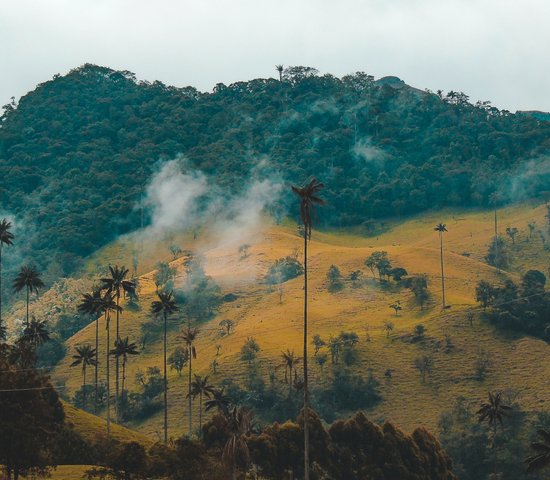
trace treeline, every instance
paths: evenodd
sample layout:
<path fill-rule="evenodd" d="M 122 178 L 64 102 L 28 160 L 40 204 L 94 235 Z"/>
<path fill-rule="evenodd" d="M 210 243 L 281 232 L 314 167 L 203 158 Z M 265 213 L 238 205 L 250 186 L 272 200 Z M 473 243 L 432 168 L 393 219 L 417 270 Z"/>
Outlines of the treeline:
<path fill-rule="evenodd" d="M 523 275 L 520 285 L 507 278 L 502 284 L 492 284 L 487 281 L 483 280 L 478 283 L 476 289 L 476 299 L 484 309 L 487 317 L 496 325 L 502 328 L 528 333 L 539 337 L 548 339 L 550 335 L 550 292 L 545 290 L 546 276 L 540 270 L 530 270 Z"/>
<path fill-rule="evenodd" d="M 431 207 L 488 205 L 491 194 L 499 191 L 502 201 L 514 200 L 510 192 L 532 197 L 549 189 L 542 176 L 537 176 L 537 161 L 549 151 L 550 123 L 527 115 L 514 115 L 483 102 L 472 105 L 462 92 L 434 93 L 417 90 L 394 78 L 375 81 L 372 76 L 360 72 L 340 78 L 305 67 L 287 68 L 281 79 L 256 79 L 229 85 L 217 84 L 212 93 L 202 93 L 191 87 L 179 88 L 136 80 L 134 74 L 92 65 L 85 65 L 42 84 L 16 104 L 6 104 L 0 123 L 0 204 L 37 233 L 25 252 L 39 258 L 41 267 L 61 265 L 63 274 L 76 269 L 81 258 L 119 234 L 139 227 L 141 214 L 134 209 L 158 160 L 184 153 L 190 166 L 213 176 L 217 184 L 234 192 L 242 188 L 240 179 L 258 165 L 259 159 L 269 157 L 270 163 L 265 175 L 276 172 L 292 183 L 314 175 L 327 182 L 326 196 L 327 204 L 322 220 L 325 224 L 339 226 L 363 224 L 372 228 L 372 219 L 417 212 Z"/>

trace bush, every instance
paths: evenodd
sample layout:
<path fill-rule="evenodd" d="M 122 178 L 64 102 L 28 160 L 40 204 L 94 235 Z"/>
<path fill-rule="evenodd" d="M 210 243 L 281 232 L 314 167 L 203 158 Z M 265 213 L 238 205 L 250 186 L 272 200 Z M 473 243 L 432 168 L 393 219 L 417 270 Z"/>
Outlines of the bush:
<path fill-rule="evenodd" d="M 303 266 L 296 258 L 289 256 L 275 260 L 275 263 L 270 266 L 266 275 L 265 279 L 268 284 L 280 284 L 297 277 L 303 274 Z"/>

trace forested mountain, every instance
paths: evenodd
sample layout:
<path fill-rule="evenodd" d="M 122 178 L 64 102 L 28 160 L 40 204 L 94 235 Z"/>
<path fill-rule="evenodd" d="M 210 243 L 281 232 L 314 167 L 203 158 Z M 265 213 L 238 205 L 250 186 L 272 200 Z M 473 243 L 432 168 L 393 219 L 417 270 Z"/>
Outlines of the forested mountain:
<path fill-rule="evenodd" d="M 327 225 L 369 224 L 370 219 L 418 212 L 433 207 L 453 205 L 468 206 L 487 205 L 495 191 L 502 202 L 540 194 L 548 189 L 548 152 L 550 148 L 550 122 L 528 115 L 500 111 L 486 102 L 472 105 L 462 92 L 433 93 L 412 88 L 393 76 L 376 81 L 362 72 L 339 79 L 304 67 L 286 68 L 282 80 L 258 79 L 229 85 L 217 84 L 212 93 L 202 93 L 191 87 L 179 88 L 136 80 L 134 74 L 92 65 L 85 65 L 42 84 L 15 104 L 6 105 L 0 124 L 0 202 L 3 211 L 15 215 L 35 231 L 34 239 L 28 246 L 43 266 L 56 259 L 68 274 L 78 265 L 80 259 L 119 234 L 139 227 L 140 215 L 136 208 L 148 179 L 160 160 L 184 154 L 191 168 L 202 170 L 227 191 L 239 191 L 245 178 L 261 159 L 269 159 L 269 171 L 288 181 L 300 182 L 313 175 L 326 183 L 327 206 L 321 220 Z"/>

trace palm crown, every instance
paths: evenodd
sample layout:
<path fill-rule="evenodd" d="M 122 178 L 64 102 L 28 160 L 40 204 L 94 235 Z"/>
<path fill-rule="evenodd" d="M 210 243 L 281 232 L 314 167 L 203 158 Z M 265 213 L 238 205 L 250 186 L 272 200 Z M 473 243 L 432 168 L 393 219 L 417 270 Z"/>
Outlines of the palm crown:
<path fill-rule="evenodd" d="M 194 358 L 196 358 L 196 350 L 193 344 L 198 335 L 199 331 L 197 328 L 187 327 L 182 331 L 181 337 L 185 343 L 188 349 L 190 355 Z"/>
<path fill-rule="evenodd" d="M 445 224 L 440 223 L 435 226 L 434 230 L 441 233 L 446 232 L 448 231 Z"/>
<path fill-rule="evenodd" d="M 124 280 L 130 271 L 124 267 L 115 266 L 113 267 L 109 266 L 111 276 L 106 278 L 101 278 L 102 285 L 102 289 L 119 297 L 121 293 L 133 295 L 135 292 L 135 285 L 133 281 Z"/>
<path fill-rule="evenodd" d="M 309 240 L 311 236 L 313 220 L 315 216 L 315 205 L 324 205 L 325 201 L 317 195 L 320 190 L 324 188 L 324 184 L 320 183 L 314 178 L 306 185 L 301 187 L 292 186 L 292 191 L 300 198 L 300 212 L 301 220 L 304 226 L 304 234 Z"/>
<path fill-rule="evenodd" d="M 487 422 L 490 426 L 494 426 L 498 423 L 502 425 L 503 419 L 511 409 L 511 407 L 507 406 L 502 403 L 502 393 L 500 392 L 493 393 L 489 392 L 489 398 L 488 402 L 482 404 L 481 407 L 477 413 L 479 422 Z"/>
<path fill-rule="evenodd" d="M 81 302 L 77 307 L 79 312 L 93 316 L 98 315 L 102 313 L 102 295 L 100 289 L 94 289 L 92 293 L 87 293 L 83 295 Z"/>
<path fill-rule="evenodd" d="M 151 307 L 152 312 L 156 315 L 163 313 L 163 314 L 168 315 L 174 313 L 179 310 L 175 300 L 173 298 L 173 292 L 157 292 L 158 300 L 152 302 Z"/>
<path fill-rule="evenodd" d="M 109 352 L 113 355 L 117 357 L 122 357 L 125 361 L 128 355 L 138 355 L 139 353 L 136 343 L 130 343 L 128 337 L 122 339 L 117 339 L 115 342 L 115 347 Z"/>
<path fill-rule="evenodd" d="M 0 244 L 9 246 L 14 244 L 13 243 L 14 236 L 10 230 L 12 226 L 11 222 L 4 218 L 0 222 Z"/>
<path fill-rule="evenodd" d="M 40 277 L 40 274 L 35 266 L 23 266 L 20 270 L 13 282 L 13 288 L 15 292 L 19 292 L 25 288 L 32 292 L 38 293 L 38 289 L 44 287 L 44 283 Z"/>
<path fill-rule="evenodd" d="M 45 321 L 38 321 L 33 317 L 31 322 L 26 326 L 23 333 L 22 340 L 32 345 L 36 348 L 46 342 L 51 338 L 47 329 Z"/>
<path fill-rule="evenodd" d="M 96 352 L 95 348 L 93 348 L 88 344 L 76 346 L 76 354 L 73 355 L 73 361 L 70 366 L 73 367 L 81 364 L 84 371 L 87 366 L 96 366 Z"/>

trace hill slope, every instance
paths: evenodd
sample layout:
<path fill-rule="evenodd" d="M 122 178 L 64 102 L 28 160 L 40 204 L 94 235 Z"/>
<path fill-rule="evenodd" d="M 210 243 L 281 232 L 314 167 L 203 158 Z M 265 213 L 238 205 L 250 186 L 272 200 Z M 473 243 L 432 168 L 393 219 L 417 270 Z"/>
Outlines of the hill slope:
<path fill-rule="evenodd" d="M 511 246 L 513 262 L 510 272 L 500 273 L 482 261 L 493 234 L 492 212 L 455 210 L 427 214 L 386 225 L 386 232 L 376 237 L 364 237 L 347 233 L 314 233 L 310 249 L 311 281 L 310 326 L 312 335 L 319 334 L 325 339 L 342 331 L 355 331 L 359 336 L 359 362 L 353 369 L 365 377 L 370 370 L 381 382 L 380 389 L 383 399 L 369 414 L 375 420 L 390 419 L 409 431 L 420 424 L 435 430 L 439 416 L 461 394 L 476 405 L 492 389 L 512 389 L 519 394 L 519 401 L 527 411 L 548 409 L 550 385 L 539 379 L 548 377 L 548 344 L 532 337 L 503 335 L 477 317 L 472 327 L 467 320 L 467 311 L 481 312 L 474 302 L 474 287 L 480 279 L 501 280 L 506 276 L 516 279 L 529 268 L 548 269 L 548 257 L 538 235 L 528 242 L 527 224 L 534 221 L 543 226 L 545 206 L 522 205 L 499 210 L 500 227 L 516 226 L 520 231 L 516 247 Z M 220 246 L 210 241 L 207 234 L 194 240 L 187 234 L 170 239 L 176 244 L 204 255 L 206 272 L 218 282 L 224 294 L 233 293 L 238 299 L 223 304 L 215 318 L 201 325 L 197 347 L 198 357 L 194 364 L 195 373 L 209 374 L 212 382 L 218 384 L 226 377 L 243 382 L 249 368 L 240 358 L 240 349 L 248 336 L 253 336 L 261 347 L 258 364 L 266 383 L 270 372 L 281 362 L 280 353 L 288 348 L 301 352 L 302 320 L 302 282 L 300 278 L 286 282 L 281 304 L 278 292 L 260 282 L 273 260 L 289 255 L 302 244 L 294 226 L 267 226 L 250 237 L 250 256 L 241 260 L 237 244 Z M 404 266 L 410 274 L 428 274 L 431 298 L 428 307 L 422 311 L 415 305 L 410 290 L 381 288 L 362 262 L 375 250 L 386 250 L 394 265 Z M 121 333 L 137 341 L 140 336 L 140 326 L 150 319 L 149 305 L 155 298 L 153 271 L 140 276 L 140 311 L 125 310 L 121 318 Z M 187 379 L 171 370 L 169 400 L 171 435 L 185 433 Z M 449 231 L 445 236 L 447 299 L 452 308 L 443 314 L 440 309 L 439 243 L 432 226 L 441 221 L 445 222 Z M 364 271 L 366 279 L 358 288 L 348 284 L 338 293 L 327 292 L 326 273 L 331 264 L 337 265 L 345 276 L 357 268 Z M 137 369 L 162 365 L 162 343 L 148 343 L 139 356 L 131 359 L 128 366 L 128 384 L 130 389 Z M 126 237 L 95 255 L 90 262 L 90 270 L 97 262 L 130 263 L 132 237 Z M 74 391 L 80 384 L 79 373 L 70 368 L 68 356 L 54 372 L 54 377 Z M 167 246 L 152 239 L 145 247 L 144 267 L 169 257 Z M 492 359 L 487 378 L 482 382 L 474 379 L 474 361 L 480 347 L 488 351 Z M 415 358 L 424 354 L 434 355 L 433 373 L 423 383 L 414 365 Z M 157 439 L 162 427 L 162 415 L 158 415 L 132 427 Z M 76 344 L 93 341 L 94 329 L 91 324 L 68 340 L 69 353 Z M 187 320 L 180 317 L 173 321 L 168 340 L 169 353 L 180 343 L 177 326 Z M 234 333 L 220 339 L 218 323 L 223 319 L 232 319 L 236 327 Z M 420 323 L 426 326 L 426 341 L 414 343 L 409 340 L 414 326 Z M 316 364 L 312 368 L 313 386 L 327 382 L 328 363 L 323 373 Z M 177 285 L 185 281 L 185 256 L 170 262 L 178 270 Z M 403 310 L 397 318 L 388 305 L 400 299 Z M 388 339 L 383 324 L 389 320 L 396 325 Z M 445 352 L 445 335 L 451 336 L 453 347 L 450 352 Z M 214 358 L 219 362 L 217 374 L 211 372 L 210 365 Z M 386 369 L 394 371 L 391 379 L 383 379 Z M 283 370 L 275 370 L 278 381 L 282 381 Z M 102 342 L 105 330 L 102 320 L 100 330 Z M 220 355 L 216 357 L 216 345 L 221 345 Z"/>
<path fill-rule="evenodd" d="M 373 219 L 418 212 L 434 206 L 486 206 L 492 193 L 498 192 L 503 202 L 531 197 L 548 190 L 548 162 L 550 123 L 525 115 L 514 115 L 486 104 L 472 105 L 460 91 L 441 96 L 415 89 L 393 76 L 377 81 L 363 73 L 338 78 L 301 67 L 287 69 L 282 82 L 271 79 L 257 79 L 228 85 L 218 84 L 212 93 L 202 93 L 191 87 L 175 88 L 159 83 L 137 82 L 135 75 L 89 64 L 42 84 L 4 112 L 0 122 L 0 202 L 4 211 L 15 215 L 19 227 L 20 255 L 49 268 L 48 281 L 74 270 L 83 258 L 121 234 L 139 227 L 141 218 L 136 207 L 159 160 L 185 154 L 190 170 L 200 170 L 210 177 L 214 186 L 234 193 L 242 188 L 241 180 L 255 171 L 267 178 L 272 176 L 297 184 L 314 175 L 327 184 L 325 195 L 328 201 L 322 221 L 331 226 L 357 225 Z"/>

